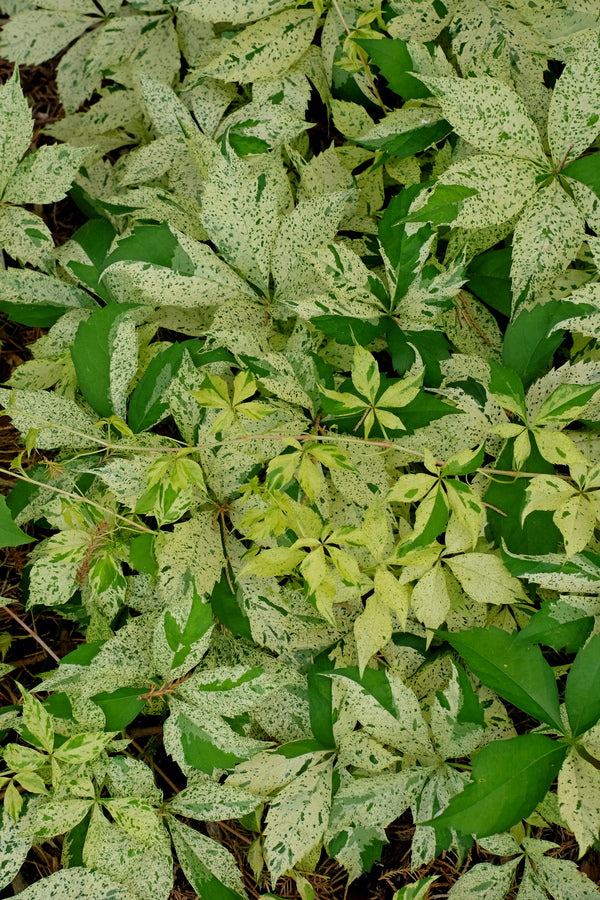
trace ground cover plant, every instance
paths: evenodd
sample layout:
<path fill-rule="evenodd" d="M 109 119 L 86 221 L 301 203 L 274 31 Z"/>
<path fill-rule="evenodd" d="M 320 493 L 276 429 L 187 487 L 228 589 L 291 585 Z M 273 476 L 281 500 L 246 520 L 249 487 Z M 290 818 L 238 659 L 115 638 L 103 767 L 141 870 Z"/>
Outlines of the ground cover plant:
<path fill-rule="evenodd" d="M 45 329 L 3 388 L 0 400 L 24 444 L 6 472 L 17 484 L 0 503 L 1 545 L 31 549 L 22 584 L 28 609 L 48 611 L 77 628 L 77 649 L 55 658 L 33 686 L 21 684 L 8 655 L 0 673 L 14 682 L 19 702 L 0 710 L 3 743 L 0 889 L 12 883 L 33 844 L 62 839 L 62 869 L 23 890 L 23 900 L 168 900 L 173 888 L 173 860 L 202 900 L 241 900 L 250 896 L 320 898 L 316 867 L 333 858 L 353 884 L 381 858 L 390 824 L 408 813 L 415 825 L 410 856 L 413 872 L 449 850 L 458 873 L 448 898 L 595 898 L 600 892 L 574 861 L 558 858 L 544 828 L 572 832 L 580 855 L 600 847 L 600 546 L 595 532 L 600 514 L 600 18 L 595 0 L 313 0 L 128 0 L 1 0 L 0 53 L 16 66 L 0 90 L 0 234 L 6 262 L 0 273 L 0 309 L 14 322 Z M 33 125 L 17 64 L 41 64 L 62 48 L 56 79 L 66 116 L 46 129 L 48 141 L 29 152 Z M 58 248 L 40 212 L 69 193 L 86 221 Z M 244 859 L 254 887 L 209 825 L 237 819 L 251 836 Z M 167 780 L 127 733 L 136 727 L 157 733 L 155 753 L 171 767 Z M 388 889 L 398 900 L 436 895 L 435 878 Z M 479 847 L 487 861 L 465 865 Z"/>

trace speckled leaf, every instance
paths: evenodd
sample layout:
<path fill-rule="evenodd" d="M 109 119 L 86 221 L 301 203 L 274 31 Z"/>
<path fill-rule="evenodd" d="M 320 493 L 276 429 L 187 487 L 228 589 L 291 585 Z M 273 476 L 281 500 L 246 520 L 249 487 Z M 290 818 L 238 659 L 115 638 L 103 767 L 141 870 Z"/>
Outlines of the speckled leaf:
<path fill-rule="evenodd" d="M 411 607 L 417 619 L 428 629 L 438 628 L 445 620 L 450 610 L 451 602 L 443 566 L 438 562 L 424 575 L 416 583 L 412 592 Z"/>
<path fill-rule="evenodd" d="M 278 226 L 278 200 L 277 189 L 268 173 L 262 173 L 253 178 L 238 162 L 228 162 L 223 159 L 214 168 L 204 188 L 202 203 L 202 225 L 225 259 L 254 285 L 264 292 L 268 291 L 271 254 Z"/>
<path fill-rule="evenodd" d="M 389 745 L 411 755 L 429 754 L 431 750 L 428 730 L 416 696 L 412 689 L 405 684 L 399 676 L 383 670 L 366 669 L 361 677 L 357 668 L 338 669 L 329 677 L 342 678 L 346 684 L 352 706 L 352 713 L 360 722 L 368 733 L 384 744 Z"/>
<path fill-rule="evenodd" d="M 12 320 L 25 324 L 45 327 L 54 324 L 63 313 L 73 308 L 96 309 L 98 305 L 86 292 L 55 277 L 25 269 L 12 268 L 5 271 L 0 271 L 0 307 Z"/>
<path fill-rule="evenodd" d="M 593 538 L 596 521 L 596 508 L 591 500 L 583 495 L 578 495 L 568 499 L 555 513 L 553 519 L 563 536 L 565 544 L 565 551 L 568 557 L 583 550 Z"/>
<path fill-rule="evenodd" d="M 293 0 L 220 0 L 218 6 L 214 5 L 214 0 L 185 0 L 179 6 L 201 21 L 214 23 L 225 22 L 233 24 L 245 24 L 262 18 L 293 6 Z"/>
<path fill-rule="evenodd" d="M 444 27 L 450 21 L 458 4 L 456 0 L 447 0 L 443 3 L 433 3 L 428 0 L 412 0 L 408 5 L 401 0 L 393 0 L 390 4 L 391 10 L 394 14 L 389 23 L 391 36 L 407 40 L 412 40 L 421 42 L 433 41 Z"/>
<path fill-rule="evenodd" d="M 328 821 L 331 802 L 332 778 L 331 760 L 312 767 L 297 777 L 279 793 L 270 805 L 264 837 L 264 855 L 273 883 L 293 866 L 322 840 Z"/>
<path fill-rule="evenodd" d="M 129 835 L 142 845 L 150 843 L 160 844 L 164 833 L 164 827 L 161 823 L 154 805 L 145 799 L 133 797 L 115 798 L 103 801 L 103 805 L 117 824 Z"/>
<path fill-rule="evenodd" d="M 197 130 L 194 122 L 188 111 L 175 93 L 172 88 L 153 78 L 148 75 L 141 75 L 140 80 L 141 99 L 157 136 L 175 135 L 182 138 L 187 134 L 192 134 Z"/>
<path fill-rule="evenodd" d="M 92 313 L 88 320 L 80 324 L 71 352 L 81 392 L 92 408 L 102 417 L 108 417 L 114 414 L 126 419 L 126 402 L 130 383 L 137 370 L 137 339 L 135 325 L 131 315 L 134 304 L 112 304 Z"/>
<path fill-rule="evenodd" d="M 186 309 L 208 307 L 230 300 L 236 300 L 251 293 L 247 286 L 232 269 L 224 263 L 205 245 L 199 244 L 206 261 L 197 267 L 195 274 L 182 274 L 164 266 L 152 265 L 143 261 L 119 261 L 107 267 L 102 276 L 102 284 L 119 303 L 142 303 L 158 306 L 174 306 Z"/>
<path fill-rule="evenodd" d="M 2 388 L 0 395 L 0 402 L 5 404 L 6 414 L 10 416 L 15 427 L 25 436 L 32 428 L 37 431 L 36 446 L 41 449 L 53 449 L 61 447 L 84 448 L 97 446 L 96 440 L 98 433 L 95 427 L 95 420 L 86 413 L 71 400 L 52 392 L 17 389 L 11 392 Z"/>
<path fill-rule="evenodd" d="M 511 553 L 504 546 L 502 555 L 511 572 L 521 578 L 525 578 L 544 587 L 560 591 L 597 592 L 600 581 L 600 558 L 595 554 L 590 554 L 587 550 L 566 560 L 563 554 L 554 553 L 537 556 L 531 555 L 519 555 Z"/>
<path fill-rule="evenodd" d="M 33 123 L 28 103 L 24 96 L 20 85 L 18 67 L 15 67 L 13 74 L 0 88 L 0 119 L 3 125 L 0 135 L 0 196 L 18 164 L 30 145 L 33 133 Z"/>
<path fill-rule="evenodd" d="M 207 650 L 214 625 L 210 603 L 203 601 L 202 597 L 194 593 L 188 593 L 186 597 L 179 597 L 162 613 L 154 631 L 153 650 L 157 673 L 167 680 L 172 681 L 190 671 L 200 660 Z"/>
<path fill-rule="evenodd" d="M 561 814 L 579 844 L 579 856 L 583 855 L 597 839 L 600 828 L 600 772 L 581 757 L 573 747 L 567 756 L 559 774 L 557 790 Z"/>
<path fill-rule="evenodd" d="M 208 778 L 201 780 L 197 779 L 177 794 L 169 803 L 168 810 L 175 814 L 196 819 L 200 821 L 220 821 L 235 818 L 239 818 L 253 811 L 261 803 L 260 798 L 240 787 L 236 787 L 228 783 L 220 784 Z"/>
<path fill-rule="evenodd" d="M 535 179 L 537 172 L 536 168 L 530 161 L 522 159 L 507 159 L 491 154 L 480 154 L 455 164 L 445 171 L 439 179 L 438 184 L 452 184 L 476 190 L 477 194 L 463 199 L 457 215 L 452 223 L 453 227 L 468 228 L 481 228 L 499 224 L 508 220 L 518 213 L 537 189 Z"/>
<path fill-rule="evenodd" d="M 61 102 L 67 114 L 75 113 L 79 108 L 101 85 L 102 75 L 99 69 L 89 67 L 89 60 L 98 32 L 95 30 L 85 34 L 74 44 L 70 47 L 62 57 L 57 67 L 56 77 L 57 85 Z"/>
<path fill-rule="evenodd" d="M 6 888 L 16 876 L 25 860 L 31 844 L 30 838 L 23 834 L 21 828 L 4 809 L 0 814 L 0 844 L 2 851 L 0 858 L 0 888 Z"/>
<path fill-rule="evenodd" d="M 204 74 L 227 82 L 236 81 L 246 83 L 263 79 L 271 79 L 283 75 L 303 54 L 311 44 L 318 21 L 318 17 L 312 9 L 292 9 L 283 11 L 246 27 L 233 37 L 224 42 L 226 47 L 204 68 Z"/>
<path fill-rule="evenodd" d="M 535 860 L 536 868 L 536 876 L 538 881 L 548 892 L 554 900 L 573 900 L 576 896 L 578 900 L 598 900 L 600 893 L 597 886 L 579 869 L 576 863 L 570 860 L 555 858 L 545 855 Z"/>
<path fill-rule="evenodd" d="M 567 162 L 580 156 L 596 138 L 600 132 L 600 51 L 597 42 L 591 43 L 586 49 L 569 59 L 552 93 L 548 117 L 548 136 L 553 159 L 556 165 L 562 167 Z"/>
<path fill-rule="evenodd" d="M 81 14 L 44 10 L 19 12 L 4 26 L 0 39 L 0 53 L 6 58 L 21 64 L 37 65 L 53 57 L 90 26 L 95 20 Z"/>
<path fill-rule="evenodd" d="M 520 601 L 527 602 L 527 597 L 519 581 L 511 575 L 499 557 L 489 553 L 469 553 L 447 559 L 447 563 L 467 594 L 473 599 L 482 603 L 491 603 L 495 605 L 510 604 Z"/>
<path fill-rule="evenodd" d="M 279 292 L 295 294 L 308 266 L 302 255 L 318 250 L 333 241 L 348 200 L 351 195 L 350 191 L 340 191 L 335 193 L 322 195 L 300 201 L 291 214 L 282 220 L 275 244 L 272 263 L 273 273 Z M 337 263 L 337 268 L 341 270 L 337 280 L 342 278 L 346 269 L 351 268 L 343 256 L 336 260 L 336 249 L 332 247 L 329 252 L 333 258 L 331 263 Z M 334 268 L 329 264 L 328 269 Z"/>
<path fill-rule="evenodd" d="M 98 875 L 102 873 L 116 879 L 132 892 L 133 897 L 151 897 L 155 900 L 168 900 L 173 889 L 173 859 L 169 837 L 165 829 L 161 828 L 156 842 L 141 842 L 124 831 L 119 825 L 110 823 L 98 806 L 92 812 L 91 820 L 87 828 L 82 854 L 86 866 Z M 148 767 L 143 764 L 148 772 Z"/>
<path fill-rule="evenodd" d="M 21 893 L 22 900 L 137 900 L 136 896 L 128 889 L 107 876 L 82 867 L 74 867 L 56 872 L 50 876 L 42 879 Z"/>
<path fill-rule="evenodd" d="M 63 834 L 73 828 L 82 820 L 89 810 L 94 800 L 86 799 L 77 799 L 49 800 L 38 805 L 28 814 L 24 824 L 24 830 L 29 834 L 38 838 L 47 839 Z"/>
<path fill-rule="evenodd" d="M 197 593 L 203 596 L 211 592 L 221 573 L 223 562 L 223 552 L 219 530 L 214 528 L 211 513 L 203 512 L 183 523 L 178 523 L 173 526 L 172 532 L 162 532 L 155 543 L 155 551 L 159 569 L 158 576 L 159 584 L 165 600 L 171 601 L 175 597 L 184 595 L 193 582 Z"/>
<path fill-rule="evenodd" d="M 172 818 L 169 825 L 178 860 L 188 882 L 203 900 L 246 900 L 247 895 L 233 855 L 221 845 L 192 828 Z"/>
<path fill-rule="evenodd" d="M 493 864 L 488 862 L 475 865 L 461 876 L 457 882 L 452 886 L 448 894 L 448 900 L 500 900 L 504 899 L 513 881 L 516 869 L 519 863 L 519 857 L 500 865 Z"/>
<path fill-rule="evenodd" d="M 42 204 L 55 202 L 62 199 L 70 187 L 78 170 L 89 151 L 88 148 L 73 148 L 66 145 L 44 145 L 26 156 L 15 171 L 8 184 L 3 199 L 17 204 Z"/>
<path fill-rule="evenodd" d="M 516 299 L 529 283 L 532 293 L 539 292 L 550 284 L 557 275 L 561 274 L 575 256 L 585 236 L 584 217 L 570 198 L 557 183 L 553 183 L 540 190 L 526 207 L 515 228 L 513 242 L 511 276 L 513 287 L 513 295 Z"/>
<path fill-rule="evenodd" d="M 464 79 L 431 77 L 419 75 L 420 80 L 429 87 L 441 103 L 443 114 L 460 136 L 479 150 L 511 157 L 515 156 L 544 165 L 546 161 L 537 129 L 529 117 L 522 100 L 511 88 L 500 80 L 485 76 Z"/>
<path fill-rule="evenodd" d="M 49 270 L 53 264 L 54 250 L 54 243 L 51 232 L 40 217 L 29 211 L 16 206 L 0 206 L 0 246 L 12 257 L 23 265 L 27 263 L 37 267 Z"/>

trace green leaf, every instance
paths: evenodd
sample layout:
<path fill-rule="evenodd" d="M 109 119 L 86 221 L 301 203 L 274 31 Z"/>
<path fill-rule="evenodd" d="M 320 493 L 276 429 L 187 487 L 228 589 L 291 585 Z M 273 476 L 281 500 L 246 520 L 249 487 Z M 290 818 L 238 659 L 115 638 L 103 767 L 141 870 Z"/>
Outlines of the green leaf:
<path fill-rule="evenodd" d="M 598 688 L 600 684 L 600 635 L 595 635 L 577 655 L 571 666 L 565 687 L 565 703 L 572 734 L 577 736 L 582 734 L 597 723 L 600 718 L 600 692 Z"/>
<path fill-rule="evenodd" d="M 217 842 L 175 819 L 170 819 L 169 825 L 178 860 L 186 878 L 192 887 L 203 900 L 247 900 L 247 895 L 233 855 Z"/>
<path fill-rule="evenodd" d="M 27 101 L 23 94 L 20 84 L 18 67 L 15 67 L 12 75 L 0 88 L 0 119 L 3 124 L 0 140 L 0 197 L 18 164 L 29 147 L 33 133 L 33 122 Z M 0 41 L 0 47 L 5 34 L 4 29 Z"/>
<path fill-rule="evenodd" d="M 35 539 L 29 536 L 14 524 L 10 511 L 7 506 L 4 496 L 0 496 L 0 547 L 13 547 L 32 542 Z"/>
<path fill-rule="evenodd" d="M 137 343 L 135 327 L 130 314 L 136 304 L 114 304 L 95 311 L 88 320 L 80 324 L 71 352 L 80 388 L 86 400 L 101 417 L 109 417 L 114 414 L 124 419 L 126 415 L 126 401 L 129 385 L 137 369 Z"/>
<path fill-rule="evenodd" d="M 592 153 L 581 157 L 568 164 L 562 171 L 563 175 L 576 180 L 588 186 L 600 198 L 600 154 L 596 153 Z"/>
<path fill-rule="evenodd" d="M 503 349 L 503 364 L 517 373 L 521 378 L 526 390 L 534 380 L 544 373 L 551 362 L 554 354 L 562 342 L 565 333 L 562 329 L 555 330 L 556 325 L 568 318 L 583 315 L 593 310 L 592 305 L 572 303 L 567 300 L 551 300 L 547 302 L 519 311 L 513 321 L 509 323 L 504 336 Z"/>
<path fill-rule="evenodd" d="M 111 299 L 108 293 L 100 283 L 100 278 L 106 263 L 109 249 L 117 234 L 111 223 L 105 219 L 92 218 L 79 228 L 68 242 L 61 247 L 59 252 L 61 264 L 72 272 L 75 277 L 95 294 L 108 303 Z"/>
<path fill-rule="evenodd" d="M 194 348 L 200 348 L 199 341 L 184 341 L 172 345 L 159 353 L 153 358 L 132 393 L 129 401 L 128 424 L 135 433 L 146 431 L 159 421 L 167 414 L 169 407 L 167 392 L 173 379 L 177 376 L 183 358 L 184 350 Z"/>
<path fill-rule="evenodd" d="M 438 833 L 443 829 L 452 828 L 466 834 L 484 837 L 507 830 L 532 812 L 545 795 L 561 767 L 567 752 L 568 747 L 542 735 L 528 734 L 509 739 L 493 741 L 475 755 L 472 762 L 472 774 L 473 782 L 453 798 L 442 813 L 424 824 L 432 825 Z"/>
<path fill-rule="evenodd" d="M 501 366 L 490 358 L 489 363 L 491 377 L 489 384 L 490 392 L 502 407 L 519 416 L 524 422 L 527 418 L 527 413 L 524 390 L 520 377 L 516 372 L 509 368 Z"/>
<path fill-rule="evenodd" d="M 444 633 L 444 637 L 459 653 L 476 676 L 487 686 L 492 688 L 503 698 L 535 718 L 553 725 L 562 733 L 563 729 L 560 713 L 558 692 L 554 674 L 537 646 L 519 641 L 518 633 L 510 634 L 493 626 L 488 629 L 477 628 L 454 633 Z"/>
<path fill-rule="evenodd" d="M 468 280 L 465 287 L 490 306 L 509 318 L 511 312 L 512 296 L 510 277 L 511 257 L 511 248 L 506 248 L 499 250 L 493 250 L 477 255 L 469 264 L 467 268 Z"/>
<path fill-rule="evenodd" d="M 441 141 L 451 133 L 452 128 L 443 118 L 431 123 L 428 118 L 424 118 L 421 126 L 403 131 L 398 134 L 392 133 L 383 137 L 365 138 L 358 137 L 353 139 L 357 144 L 368 149 L 381 151 L 385 158 L 392 157 L 400 159 L 407 159 Z"/>
<path fill-rule="evenodd" d="M 406 215 L 402 221 L 407 222 L 417 222 L 430 223 L 434 225 L 448 224 L 453 222 L 459 216 L 464 200 L 477 194 L 476 189 L 458 184 L 440 184 L 434 188 L 431 194 L 424 204 L 415 211 Z"/>
<path fill-rule="evenodd" d="M 89 698 L 103 711 L 105 718 L 105 731 L 112 733 L 123 730 L 133 721 L 144 706 L 146 701 L 140 698 L 140 694 L 144 692 L 144 688 L 122 687 L 110 692 L 101 692 L 94 695 Z"/>
<path fill-rule="evenodd" d="M 406 100 L 428 97 L 429 92 L 412 73 L 415 67 L 406 41 L 398 39 L 355 39 L 353 41 L 366 51 L 383 76 L 388 82 L 390 89 Z"/>
<path fill-rule="evenodd" d="M 591 632 L 594 620 L 592 616 L 587 615 L 561 600 L 546 600 L 542 605 L 541 609 L 534 613 L 525 627 L 520 630 L 518 640 L 530 643 L 537 643 L 551 647 L 558 651 L 564 648 L 567 653 L 574 653 L 581 649 Z"/>

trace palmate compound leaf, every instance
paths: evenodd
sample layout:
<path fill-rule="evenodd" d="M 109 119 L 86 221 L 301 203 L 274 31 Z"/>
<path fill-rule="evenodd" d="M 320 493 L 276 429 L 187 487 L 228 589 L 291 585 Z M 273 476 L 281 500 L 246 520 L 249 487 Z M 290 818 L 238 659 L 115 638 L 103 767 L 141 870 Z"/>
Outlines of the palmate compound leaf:
<path fill-rule="evenodd" d="M 507 830 L 524 817 L 528 816 L 547 793 L 565 758 L 568 749 L 566 745 L 539 734 L 526 734 L 507 740 L 493 741 L 476 754 L 472 761 L 472 772 L 473 782 L 452 799 L 442 813 L 422 824 L 432 825 L 439 834 L 446 829 L 455 829 L 466 835 L 472 834 L 478 837 L 483 837 Z"/>
<path fill-rule="evenodd" d="M 460 654 L 473 672 L 486 686 L 490 687 L 506 700 L 538 719 L 551 724 L 562 732 L 558 693 L 554 672 L 545 660 L 539 647 L 518 641 L 518 633 L 511 634 L 495 627 L 487 629 L 477 628 L 455 633 L 443 633 L 445 638 Z"/>

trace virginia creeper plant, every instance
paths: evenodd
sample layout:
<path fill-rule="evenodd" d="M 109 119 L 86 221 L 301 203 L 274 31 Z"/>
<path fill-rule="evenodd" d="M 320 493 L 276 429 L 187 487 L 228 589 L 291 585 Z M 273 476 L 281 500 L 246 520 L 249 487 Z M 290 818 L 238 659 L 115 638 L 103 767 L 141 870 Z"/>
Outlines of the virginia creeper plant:
<path fill-rule="evenodd" d="M 25 603 L 76 623 L 82 642 L 0 715 L 3 738 L 0 889 L 13 881 L 32 845 L 63 835 L 61 870 L 24 890 L 22 900 L 167 900 L 173 888 L 173 857 L 202 900 L 243 900 L 249 896 L 233 855 L 199 824 L 238 818 L 253 836 L 247 861 L 265 897 L 292 877 L 303 900 L 317 897 L 310 877 L 322 858 L 333 857 L 354 881 L 380 858 L 389 824 L 408 811 L 415 824 L 411 862 L 415 869 L 451 849 L 460 868 L 473 842 L 504 861 L 467 867 L 450 890 L 449 898 L 598 898 L 600 891 L 573 863 L 555 857 L 538 829 L 556 826 L 572 831 L 581 855 L 598 844 L 600 821 L 600 169 L 600 25 L 597 0 L 172 0 L 1 0 L 0 51 L 16 68 L 0 91 L 0 308 L 15 322 L 46 329 L 2 389 L 0 399 L 24 445 L 10 467 L 17 484 L 0 504 L 2 546 L 32 545 L 23 579 Z M 38 65 L 61 49 L 56 78 L 66 116 L 46 129 L 47 142 L 30 151 L 33 127 L 17 64 Z M 59 248 L 39 211 L 68 193 L 87 219 Z M 154 724 L 176 774 L 166 782 L 142 759 L 126 730 Z M 434 878 L 399 889 L 396 900 L 425 898 Z"/>

